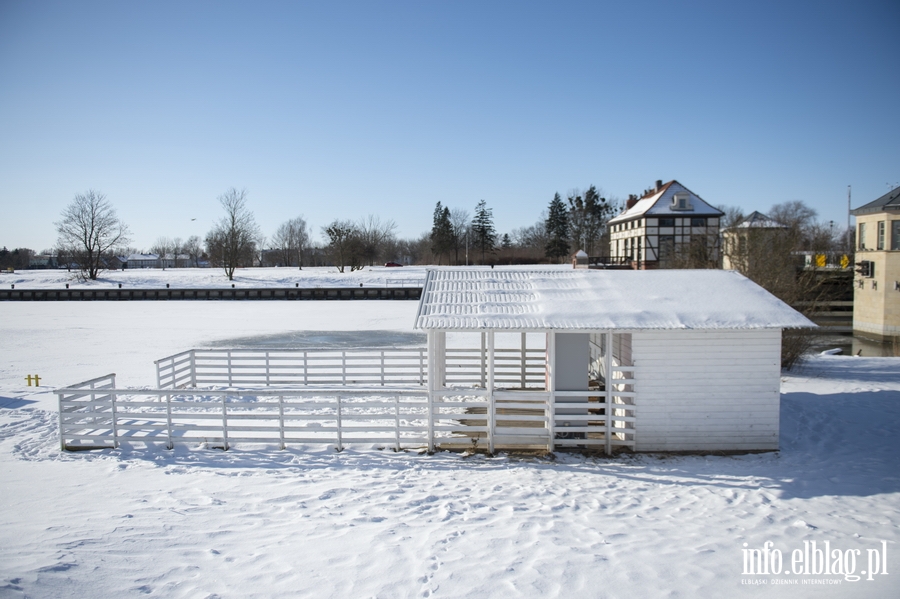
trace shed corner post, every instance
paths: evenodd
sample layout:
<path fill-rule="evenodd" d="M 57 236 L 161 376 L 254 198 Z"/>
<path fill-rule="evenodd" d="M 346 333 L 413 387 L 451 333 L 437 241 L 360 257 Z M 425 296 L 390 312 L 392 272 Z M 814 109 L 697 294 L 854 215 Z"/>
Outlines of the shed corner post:
<path fill-rule="evenodd" d="M 555 378 L 556 342 L 555 334 L 552 330 L 547 332 L 546 353 L 546 365 L 545 384 L 548 395 L 548 404 L 547 408 L 548 420 L 548 451 L 552 453 L 555 449 L 555 411 L 556 407 L 555 392 L 556 383 Z"/>
<path fill-rule="evenodd" d="M 435 395 L 441 380 L 439 373 L 438 363 L 438 354 L 439 336 L 436 331 L 429 329 L 427 333 L 427 430 L 428 452 L 434 452 L 435 448 L 434 430 L 435 412 Z"/>
<path fill-rule="evenodd" d="M 495 414 L 496 410 L 494 394 L 495 376 L 495 336 L 494 331 L 487 332 L 487 380 L 488 418 L 489 453 L 494 455 L 495 449 Z"/>
<path fill-rule="evenodd" d="M 605 446 L 605 454 L 610 456 L 611 450 L 612 419 L 613 414 L 612 409 L 612 402 L 613 394 L 612 390 L 613 348 L 613 333 L 609 331 L 604 332 L 605 340 L 606 352 L 604 356 L 604 365 L 606 381 L 604 387 L 604 396 L 605 407 L 604 411 L 605 419 L 605 430 L 604 434 Z"/>

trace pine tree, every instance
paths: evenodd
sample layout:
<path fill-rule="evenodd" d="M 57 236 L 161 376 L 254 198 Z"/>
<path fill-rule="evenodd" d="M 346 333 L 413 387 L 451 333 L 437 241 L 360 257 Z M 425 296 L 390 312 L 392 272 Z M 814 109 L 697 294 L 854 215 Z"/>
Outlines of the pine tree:
<path fill-rule="evenodd" d="M 431 234 L 432 252 L 438 259 L 438 264 L 440 264 L 440 256 L 450 251 L 454 246 L 454 233 L 450 215 L 450 211 L 448 207 L 443 207 L 439 201 L 435 208 L 433 218 L 433 226 Z"/>
<path fill-rule="evenodd" d="M 556 193 L 548 208 L 548 215 L 545 224 L 546 235 L 550 238 L 545 247 L 545 255 L 549 258 L 558 260 L 570 253 L 570 245 L 568 241 L 569 235 L 569 224 L 567 212 L 565 205 L 561 199 L 560 195 Z"/>
<path fill-rule="evenodd" d="M 474 246 L 481 249 L 482 259 L 483 264 L 486 260 L 486 254 L 494 252 L 497 239 L 497 234 L 493 223 L 492 210 L 487 208 L 485 200 L 480 200 L 475 209 L 475 215 L 472 222 L 472 230 Z"/>

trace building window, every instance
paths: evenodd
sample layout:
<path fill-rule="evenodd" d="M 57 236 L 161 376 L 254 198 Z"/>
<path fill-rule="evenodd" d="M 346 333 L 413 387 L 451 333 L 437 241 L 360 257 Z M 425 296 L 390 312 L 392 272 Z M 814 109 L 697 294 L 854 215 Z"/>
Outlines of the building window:
<path fill-rule="evenodd" d="M 674 255 L 675 245 L 675 235 L 663 235 L 659 237 L 659 261 L 671 259 Z"/>
<path fill-rule="evenodd" d="M 859 223 L 858 232 L 858 249 L 862 250 L 866 250 L 866 223 Z"/>
<path fill-rule="evenodd" d="M 675 219 L 673 218 L 660 218 L 659 221 L 659 226 L 662 227 L 674 227 L 675 223 Z"/>
<path fill-rule="evenodd" d="M 900 250 L 900 220 L 891 221 L 891 226 L 892 230 L 891 237 L 892 240 L 891 245 L 891 250 Z"/>
<path fill-rule="evenodd" d="M 879 221 L 877 224 L 877 243 L 876 250 L 885 250 L 885 221 Z"/>
<path fill-rule="evenodd" d="M 690 203 L 690 197 L 688 193 L 682 192 L 674 194 L 671 209 L 675 210 L 684 211 L 693 209 Z"/>
<path fill-rule="evenodd" d="M 706 219 L 704 218 L 691 218 L 691 226 L 694 227 L 705 227 L 706 225 Z"/>

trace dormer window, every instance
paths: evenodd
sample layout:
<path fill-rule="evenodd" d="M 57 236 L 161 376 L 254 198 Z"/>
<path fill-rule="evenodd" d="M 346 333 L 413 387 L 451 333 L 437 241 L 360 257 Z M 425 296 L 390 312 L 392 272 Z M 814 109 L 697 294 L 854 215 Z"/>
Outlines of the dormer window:
<path fill-rule="evenodd" d="M 685 192 L 679 192 L 674 194 L 671 207 L 672 210 L 677 210 L 682 211 L 693 210 L 690 202 L 690 194 Z"/>

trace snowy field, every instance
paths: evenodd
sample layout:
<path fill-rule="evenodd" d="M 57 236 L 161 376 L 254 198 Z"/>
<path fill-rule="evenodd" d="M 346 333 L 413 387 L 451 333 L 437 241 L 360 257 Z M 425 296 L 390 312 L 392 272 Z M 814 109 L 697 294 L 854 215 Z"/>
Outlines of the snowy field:
<path fill-rule="evenodd" d="M 173 288 L 230 288 L 233 283 L 238 288 L 269 287 L 323 287 L 394 286 L 421 284 L 425 278 L 427 266 L 390 267 L 368 266 L 358 271 L 341 273 L 334 267 L 276 268 L 247 268 L 235 270 L 234 281 L 229 281 L 221 268 L 138 269 L 119 271 L 103 271 L 96 281 L 83 281 L 77 273 L 64 270 L 25 270 L 12 273 L 0 272 L 0 285 L 6 288 L 13 284 L 18 289 L 63 289 L 67 283 L 72 288 L 114 288 L 121 284 L 123 288 L 165 288 L 167 283 Z M 571 265 L 515 266 L 519 270 L 526 268 L 571 268 Z"/>
<path fill-rule="evenodd" d="M 555 459 L 381 451 L 370 447 L 352 447 L 339 454 L 324 445 L 258 451 L 239 447 L 226 452 L 179 445 L 174 451 L 136 446 L 99 452 L 59 453 L 54 388 L 115 371 L 120 386 L 142 386 L 154 383 L 153 360 L 193 347 L 331 339 L 337 344 L 364 345 L 389 337 L 408 345 L 425 342 L 412 331 L 417 302 L 6 302 L 0 306 L 0 598 L 25 597 L 342 597 L 900 597 L 900 438 L 900 358 L 814 357 L 801 372 L 783 377 L 781 452 L 741 456 L 642 455 L 612 459 L 560 454 Z M 784 571 L 792 568 L 792 552 L 799 552 L 799 574 L 749 575 L 744 572 L 744 549 L 763 549 L 768 541 L 773 568 L 777 550 Z M 802 574 L 810 543 L 840 554 L 841 575 Z M 862 574 L 883 557 L 888 574 Z M 27 374 L 41 375 L 41 388 L 25 387 Z M 116 283 L 132 272 L 106 274 L 106 283 Z"/>

